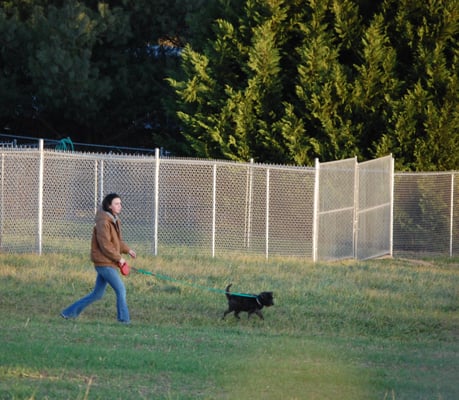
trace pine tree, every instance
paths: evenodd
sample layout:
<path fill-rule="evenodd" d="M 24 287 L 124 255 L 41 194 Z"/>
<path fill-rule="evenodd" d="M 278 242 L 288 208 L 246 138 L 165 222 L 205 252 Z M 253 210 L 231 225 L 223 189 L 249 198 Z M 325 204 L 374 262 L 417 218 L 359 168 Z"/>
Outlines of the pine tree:
<path fill-rule="evenodd" d="M 458 6 L 456 0 L 430 0 L 421 4 L 407 0 L 386 0 L 382 3 L 369 0 L 318 0 L 274 1 L 248 0 L 236 2 L 235 12 L 223 8 L 214 26 L 215 35 L 204 44 L 196 42 L 184 62 L 185 80 L 170 80 L 178 95 L 177 107 L 183 123 L 183 131 L 199 156 L 246 160 L 250 157 L 267 162 L 311 164 L 316 156 L 325 161 L 356 156 L 362 160 L 393 153 L 399 169 L 432 169 L 457 168 L 458 140 Z"/>
<path fill-rule="evenodd" d="M 300 104 L 296 103 L 296 110 L 304 122 L 305 128 L 303 138 L 297 137 L 294 141 L 303 141 L 312 151 L 305 161 L 310 163 L 314 157 L 319 157 L 323 160 L 329 160 L 349 156 L 354 156 L 358 150 L 351 129 L 351 122 L 348 117 L 350 111 L 348 101 L 350 94 L 349 75 L 340 62 L 340 51 L 342 44 L 333 34 L 333 19 L 330 7 L 331 2 L 325 2 L 318 0 L 309 0 L 310 14 L 302 16 L 303 20 L 299 26 L 303 36 L 301 44 L 297 50 L 301 56 L 298 65 L 298 77 L 296 91 Z M 343 35 L 344 30 L 342 24 L 337 25 L 339 33 Z M 347 42 L 348 38 L 343 36 L 343 43 Z M 358 29 L 358 19 L 356 22 L 355 29 Z M 303 107 L 305 112 L 300 113 Z"/>
<path fill-rule="evenodd" d="M 386 27 L 382 15 L 376 14 L 365 31 L 362 41 L 362 62 L 355 67 L 357 74 L 353 83 L 352 103 L 353 111 L 352 122 L 360 129 L 353 134 L 358 140 L 358 148 L 363 159 L 372 158 L 376 152 L 377 143 L 386 131 L 388 124 L 393 113 L 393 108 L 399 99 L 401 83 L 396 74 L 396 53 L 386 33 Z"/>
<path fill-rule="evenodd" d="M 459 4 L 452 0 L 430 0 L 418 4 L 406 0 L 400 1 L 391 1 L 387 0 L 384 5 L 385 18 L 392 34 L 391 40 L 397 49 L 399 75 L 404 74 L 403 91 L 399 100 L 395 105 L 391 124 L 387 124 L 387 132 L 378 145 L 377 155 L 392 152 L 395 157 L 397 168 L 411 170 L 446 170 L 459 168 L 459 49 L 458 45 L 459 27 Z"/>
<path fill-rule="evenodd" d="M 164 79 L 170 70 L 177 69 L 179 57 L 170 57 L 155 46 L 162 44 L 183 45 L 190 33 L 185 20 L 197 8 L 209 2 L 204 0 L 178 0 L 172 4 L 167 0 L 154 1 L 140 0 L 134 1 L 116 0 L 108 2 L 93 0 L 34 0 L 20 1 L 0 0 L 0 126 L 9 128 L 11 133 L 22 135 L 39 135 L 51 138 L 71 136 L 74 141 L 148 147 L 173 144 L 177 126 L 164 108 L 163 100 L 171 89 Z"/>
<path fill-rule="evenodd" d="M 176 90 L 184 109 L 178 114 L 189 133 L 185 133 L 190 143 L 200 156 L 209 157 L 223 157 L 235 160 L 247 160 L 260 154 L 271 161 L 281 161 L 282 146 L 271 127 L 279 118 L 279 111 L 282 111 L 281 103 L 282 83 L 279 78 L 280 70 L 280 56 L 278 46 L 282 39 L 281 31 L 286 14 L 282 7 L 283 1 L 273 1 L 268 4 L 263 1 L 248 1 L 246 11 L 249 16 L 237 29 L 230 21 L 219 19 L 215 25 L 216 39 L 205 54 L 199 54 L 189 46 L 185 50 L 183 57 L 183 68 L 189 79 L 185 81 L 169 80 L 171 84 Z M 249 32 L 250 41 L 240 35 Z"/>

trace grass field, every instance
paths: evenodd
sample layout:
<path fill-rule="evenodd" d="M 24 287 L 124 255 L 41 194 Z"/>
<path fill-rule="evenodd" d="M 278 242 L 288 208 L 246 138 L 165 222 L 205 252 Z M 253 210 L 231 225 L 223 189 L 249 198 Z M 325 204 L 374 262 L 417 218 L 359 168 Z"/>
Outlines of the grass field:
<path fill-rule="evenodd" d="M 116 323 L 115 296 L 110 287 L 102 300 L 92 305 L 76 320 L 64 320 L 59 317 L 60 310 L 92 290 L 95 273 L 86 257 L 63 255 L 3 255 L 0 260 L 0 399 L 350 399 L 459 399 L 459 259 L 418 260 L 390 259 L 314 264 L 296 259 L 265 259 L 247 257 L 216 259 L 195 256 L 139 257 L 136 267 L 168 276 L 171 280 L 135 273 L 125 278 L 132 321 L 130 327 Z M 238 321 L 231 315 L 221 319 L 227 303 L 224 295 L 208 288 L 223 289 L 230 282 L 234 283 L 232 290 L 242 292 L 274 291 L 276 306 L 264 310 L 265 321 L 244 316 Z"/>

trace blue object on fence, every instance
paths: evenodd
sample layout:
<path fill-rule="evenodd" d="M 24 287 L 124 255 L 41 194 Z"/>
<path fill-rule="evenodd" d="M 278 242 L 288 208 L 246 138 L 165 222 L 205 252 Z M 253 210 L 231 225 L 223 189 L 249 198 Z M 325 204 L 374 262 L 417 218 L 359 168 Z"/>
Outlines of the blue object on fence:
<path fill-rule="evenodd" d="M 74 151 L 74 146 L 72 141 L 69 136 L 68 138 L 64 138 L 59 141 L 55 148 L 56 150 L 67 151 Z"/>

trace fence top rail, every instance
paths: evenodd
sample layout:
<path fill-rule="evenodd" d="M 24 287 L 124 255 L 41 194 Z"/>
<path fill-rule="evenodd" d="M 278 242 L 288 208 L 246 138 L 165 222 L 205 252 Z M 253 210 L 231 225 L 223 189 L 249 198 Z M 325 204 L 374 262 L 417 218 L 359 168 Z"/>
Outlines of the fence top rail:
<path fill-rule="evenodd" d="M 420 171 L 419 172 L 405 171 L 395 172 L 394 175 L 397 176 L 419 176 L 417 177 L 424 175 L 428 176 L 443 175 L 455 175 L 459 174 L 459 170 L 454 170 L 452 171 L 428 171 L 424 172 Z"/>
<path fill-rule="evenodd" d="M 227 160 L 203 159 L 183 158 L 179 158 L 168 157 L 164 158 L 160 158 L 162 163 L 178 164 L 182 164 L 209 165 L 234 166 L 240 167 L 242 166 L 246 167 L 250 167 L 256 169 L 271 169 L 299 171 L 314 171 L 316 167 L 304 166 L 282 165 L 273 164 L 269 164 L 246 162 L 242 162 Z"/>
<path fill-rule="evenodd" d="M 207 159 L 180 157 L 176 157 L 160 155 L 159 158 L 162 163 L 180 164 L 184 163 L 194 165 L 234 165 L 239 167 L 244 166 L 249 166 L 255 169 L 271 169 L 287 171 L 315 171 L 316 167 L 312 166 L 301 166 L 278 164 L 261 163 L 214 159 Z M 65 157 L 101 160 L 111 160 L 138 161 L 153 162 L 157 159 L 155 153 L 147 154 L 118 153 L 106 152 L 91 152 L 72 150 L 65 150 L 45 148 L 43 151 L 48 154 L 61 155 Z M 15 146 L 5 142 L 3 146 L 0 141 L 0 153 L 5 154 L 9 154 L 40 153 L 39 148 L 31 144 Z M 394 172 L 394 176 L 420 176 L 424 175 L 428 176 L 451 175 L 455 176 L 459 174 L 459 170 L 453 170 L 451 171 L 398 171 Z M 320 163 L 320 168 L 325 170 L 329 167 L 333 168 L 341 163 L 352 162 L 358 163 L 356 157 Z M 380 161 L 382 159 L 376 159 L 362 162 L 356 165 L 360 166 L 368 162 Z M 382 158 L 383 159 L 392 156 L 387 156 Z"/>
<path fill-rule="evenodd" d="M 354 158 L 350 158 L 338 160 L 329 161 L 320 163 L 320 161 L 319 161 L 321 168 L 323 167 L 332 166 L 336 164 L 351 163 L 356 163 L 357 165 L 357 157 L 352 157 Z"/>
<path fill-rule="evenodd" d="M 392 159 L 393 158 L 392 155 L 386 155 L 388 156 L 380 157 L 380 158 L 363 161 L 362 161 L 358 164 L 361 166 L 367 164 L 379 163 L 384 162 L 388 159 Z"/>
<path fill-rule="evenodd" d="M 285 171 L 314 171 L 316 167 L 304 166 L 285 165 L 257 163 L 251 162 L 240 162 L 229 160 L 203 159 L 195 158 L 185 158 L 166 156 L 160 157 L 161 163 L 170 164 L 205 165 L 214 165 L 229 166 L 231 165 L 239 167 L 243 166 L 258 169 L 273 169 Z M 102 160 L 111 160 L 136 161 L 155 162 L 157 157 L 153 154 L 129 154 L 107 153 L 87 152 L 63 150 L 45 148 L 43 152 L 54 157 Z M 39 154 L 40 150 L 35 147 L 0 147 L 0 153 L 16 154 L 31 153 Z"/>
<path fill-rule="evenodd" d="M 80 152 L 63 150 L 47 149 L 42 150 L 44 153 L 53 157 L 72 158 L 81 159 L 93 159 L 97 160 L 104 159 L 108 160 L 119 159 L 124 161 L 128 161 L 149 160 L 147 161 L 155 160 L 155 156 L 146 155 L 142 155 L 107 153 L 102 153 Z M 0 153 L 5 154 L 40 154 L 40 150 L 32 147 L 28 148 L 23 147 L 19 148 L 6 148 L 0 147 Z"/>

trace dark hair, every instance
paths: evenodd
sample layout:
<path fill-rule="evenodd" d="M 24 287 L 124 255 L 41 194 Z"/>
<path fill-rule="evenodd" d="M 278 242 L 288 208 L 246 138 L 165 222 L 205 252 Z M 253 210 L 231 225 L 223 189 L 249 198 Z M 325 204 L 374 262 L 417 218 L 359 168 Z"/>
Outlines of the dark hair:
<path fill-rule="evenodd" d="M 121 197 L 117 194 L 115 193 L 111 193 L 107 195 L 106 195 L 102 202 L 102 208 L 104 211 L 111 212 L 111 209 L 109 208 L 113 200 Z"/>

